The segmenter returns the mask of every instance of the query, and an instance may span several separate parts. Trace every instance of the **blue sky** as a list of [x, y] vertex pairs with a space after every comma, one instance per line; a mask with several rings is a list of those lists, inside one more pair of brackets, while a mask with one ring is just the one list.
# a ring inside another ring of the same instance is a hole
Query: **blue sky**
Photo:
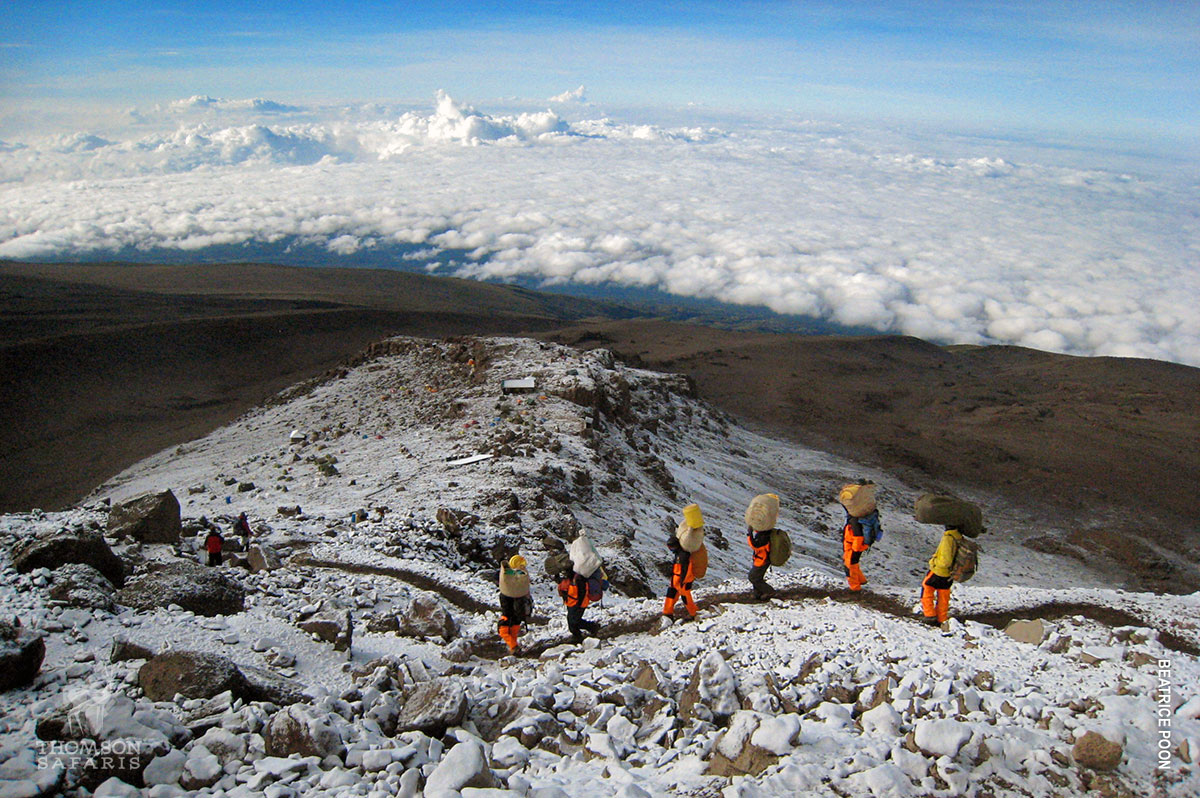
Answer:
[[424, 101], [439, 87], [471, 101], [510, 97], [535, 102], [583, 84], [590, 100], [606, 106], [683, 107], [926, 123], [954, 129], [1102, 134], [1140, 141], [1158, 149], [1193, 148], [1200, 122], [1200, 4], [1189, 2], [748, 2], [590, 2], [390, 3], [232, 2], [80, 3], [11, 1], [0, 34], [0, 99], [7, 108], [0, 129], [18, 115], [68, 118], [107, 107], [153, 105], [197, 94], [237, 98], [258, 97], [295, 104], [353, 101]]

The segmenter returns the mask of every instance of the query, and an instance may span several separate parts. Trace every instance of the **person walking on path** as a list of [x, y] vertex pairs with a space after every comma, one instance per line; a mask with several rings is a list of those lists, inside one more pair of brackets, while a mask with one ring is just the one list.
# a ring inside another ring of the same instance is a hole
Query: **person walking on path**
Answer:
[[948, 620], [950, 594], [953, 581], [951, 574], [962, 535], [958, 528], [947, 526], [933, 556], [929, 561], [929, 571], [922, 583], [921, 603], [925, 623], [934, 626], [939, 626]]
[[518, 647], [518, 640], [522, 625], [526, 622], [532, 610], [529, 579], [526, 569], [526, 560], [521, 554], [515, 554], [501, 567], [499, 583], [501, 615], [497, 631], [507, 645], [511, 654], [516, 654]]
[[684, 520], [670, 537], [668, 541], [668, 548], [674, 556], [670, 583], [665, 595], [662, 613], [667, 622], [672, 621], [675, 607], [678, 600], [682, 598], [690, 620], [695, 620], [698, 609], [692, 593], [692, 585], [697, 576], [697, 567], [702, 556], [706, 567], [707, 552], [701, 553], [704, 548], [703, 539], [704, 522], [699, 506], [695, 504], [691, 504], [683, 509]]
[[248, 552], [252, 535], [252, 531], [245, 512], [241, 512], [236, 520], [234, 524], [234, 534], [241, 537], [243, 544], [243, 550]]
[[868, 581], [861, 571], [860, 560], [882, 532], [875, 502], [875, 484], [865, 481], [860, 482], [846, 485], [839, 492], [838, 500], [846, 510], [846, 519], [843, 529], [843, 565], [850, 591], [859, 592]]
[[207, 553], [207, 563], [209, 567], [222, 565], [222, 552], [224, 543], [224, 539], [218, 530], [214, 528], [209, 531], [205, 541], [205, 549]]
[[567, 624], [573, 640], [576, 644], [581, 643], [585, 636], [594, 636], [597, 628], [597, 622], [583, 620], [584, 611], [590, 603], [588, 579], [573, 569], [570, 574], [563, 578], [559, 583], [558, 590], [566, 607], [567, 615]]
[[756, 599], [763, 600], [775, 594], [775, 590], [764, 580], [770, 565], [771, 536], [778, 518], [779, 498], [776, 494], [763, 494], [752, 498], [745, 515], [745, 521], [747, 525], [747, 541], [753, 552], [752, 566], [747, 574]]

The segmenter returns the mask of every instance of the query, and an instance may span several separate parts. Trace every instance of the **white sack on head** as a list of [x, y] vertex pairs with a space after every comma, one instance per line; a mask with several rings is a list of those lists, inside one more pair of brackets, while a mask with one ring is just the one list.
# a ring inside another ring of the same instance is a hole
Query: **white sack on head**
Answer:
[[585, 577], [589, 577], [601, 566], [601, 560], [589, 538], [585, 535], [580, 535], [571, 544], [569, 548], [569, 555], [575, 571]]

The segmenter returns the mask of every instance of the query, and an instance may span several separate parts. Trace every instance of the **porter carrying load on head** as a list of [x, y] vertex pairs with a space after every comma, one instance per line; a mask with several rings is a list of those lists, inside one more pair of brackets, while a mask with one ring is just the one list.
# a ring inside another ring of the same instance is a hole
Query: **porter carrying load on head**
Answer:
[[859, 591], [868, 581], [861, 572], [860, 559], [883, 534], [875, 501], [875, 484], [861, 479], [860, 482], [843, 486], [839, 492], [838, 499], [846, 511], [846, 518], [843, 528], [843, 541], [842, 561], [850, 590]]
[[501, 615], [498, 627], [499, 634], [508, 646], [510, 653], [515, 653], [518, 646], [518, 639], [522, 625], [532, 612], [532, 600], [530, 594], [530, 582], [526, 569], [526, 559], [517, 553], [501, 565], [499, 583]]
[[765, 580], [765, 575], [770, 565], [782, 565], [790, 555], [790, 540], [784, 532], [775, 528], [779, 510], [779, 497], [774, 494], [762, 494], [752, 499], [745, 513], [745, 521], [747, 525], [747, 540], [753, 552], [752, 566], [748, 573], [748, 577], [755, 595], [759, 599], [767, 598], [775, 592]]
[[693, 581], [703, 575], [707, 568], [707, 550], [703, 543], [704, 523], [699, 505], [691, 504], [683, 509], [684, 519], [668, 540], [668, 548], [674, 556], [670, 583], [664, 599], [663, 614], [665, 618], [672, 619], [677, 599], [682, 598], [690, 619], [695, 619], [698, 610], [691, 591]]
[[977, 567], [979, 547], [972, 539], [985, 531], [980, 508], [973, 503], [947, 496], [924, 494], [917, 499], [913, 513], [919, 522], [944, 525], [943, 536], [929, 564], [929, 571], [922, 583], [922, 608], [926, 623], [933, 625], [943, 624], [947, 621], [951, 586], [956, 582], [965, 582], [973, 576]]

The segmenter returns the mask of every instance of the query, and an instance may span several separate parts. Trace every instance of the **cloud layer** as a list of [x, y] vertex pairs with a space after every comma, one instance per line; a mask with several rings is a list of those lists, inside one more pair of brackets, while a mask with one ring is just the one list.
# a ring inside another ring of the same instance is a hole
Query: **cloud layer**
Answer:
[[495, 115], [478, 112], [440, 93], [433, 113], [273, 124], [284, 107], [276, 103], [190, 98], [182, 110], [254, 112], [256, 102], [268, 120], [222, 126], [221, 117], [119, 142], [89, 134], [0, 148], [0, 258], [66, 258], [129, 247], [198, 250], [208, 246], [298, 241], [326, 246], [331, 257], [401, 244], [457, 254], [456, 273], [467, 277], [655, 287], [671, 293], [747, 304], [948, 342], [1010, 343], [1063, 352], [1151, 357], [1200, 365], [1200, 235], [1195, 184], [1145, 171], [1086, 166], [1087, 154], [1016, 148], [986, 141], [906, 140], [878, 132], [809, 124], [752, 122], [680, 127], [563, 117], [550, 111]]

